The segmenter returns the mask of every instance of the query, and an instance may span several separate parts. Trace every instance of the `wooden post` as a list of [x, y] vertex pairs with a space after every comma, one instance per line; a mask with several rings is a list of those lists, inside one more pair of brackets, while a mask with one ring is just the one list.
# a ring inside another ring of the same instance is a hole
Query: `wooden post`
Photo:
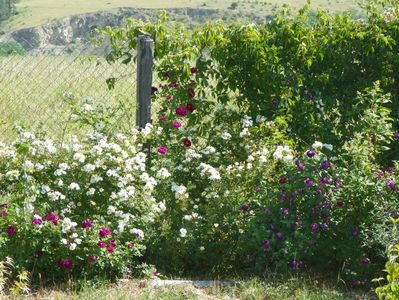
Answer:
[[152, 79], [153, 57], [153, 41], [150, 36], [146, 35], [140, 35], [137, 39], [137, 84], [136, 89], [137, 97], [136, 120], [136, 125], [141, 128], [144, 128], [147, 123], [151, 123], [151, 97]]

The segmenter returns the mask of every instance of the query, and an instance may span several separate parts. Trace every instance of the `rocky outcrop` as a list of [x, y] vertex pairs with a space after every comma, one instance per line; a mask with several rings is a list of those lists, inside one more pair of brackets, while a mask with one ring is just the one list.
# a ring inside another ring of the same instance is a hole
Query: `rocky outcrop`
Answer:
[[[87, 49], [89, 37], [92, 35], [95, 28], [102, 28], [106, 26], [120, 26], [129, 17], [133, 17], [145, 21], [156, 20], [156, 15], [158, 10], [148, 9], [120, 8], [121, 9], [73, 16], [51, 22], [45, 25], [37, 27], [18, 30], [7, 35], [7, 39], [11, 39], [16, 41], [22, 45], [28, 52], [70, 51], [70, 46]], [[212, 19], [223, 18], [226, 12], [219, 10], [209, 9], [178, 8], [180, 9], [171, 9], [167, 10], [171, 19], [199, 21]], [[86, 45], [82, 48], [83, 43]]]

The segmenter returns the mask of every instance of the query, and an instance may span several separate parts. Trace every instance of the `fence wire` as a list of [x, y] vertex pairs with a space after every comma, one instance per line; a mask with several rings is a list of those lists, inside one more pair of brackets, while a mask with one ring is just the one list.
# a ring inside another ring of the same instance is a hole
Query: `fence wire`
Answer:
[[[136, 67], [133, 63], [126, 65], [120, 63], [108, 64], [102, 51], [93, 46], [87, 47], [80, 51], [72, 50], [70, 46], [58, 46], [54, 48], [28, 53], [24, 55], [13, 55], [5, 57], [0, 57], [0, 141], [9, 141], [14, 139], [16, 135], [15, 126], [22, 126], [34, 130], [39, 127], [49, 135], [56, 138], [65, 133], [70, 116], [70, 109], [65, 100], [65, 95], [72, 95], [76, 99], [90, 99], [94, 106], [104, 104], [108, 106], [117, 103], [125, 104], [126, 110], [123, 115], [130, 120], [120, 120], [120, 122], [134, 122], [136, 93]], [[107, 78], [118, 78], [114, 89], [109, 90], [106, 83]]]

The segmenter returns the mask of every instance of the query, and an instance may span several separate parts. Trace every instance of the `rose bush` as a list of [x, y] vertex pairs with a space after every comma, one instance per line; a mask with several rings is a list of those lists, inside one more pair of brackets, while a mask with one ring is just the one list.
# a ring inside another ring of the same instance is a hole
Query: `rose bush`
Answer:
[[48, 139], [42, 139], [29, 132], [23, 132], [12, 146], [0, 145], [0, 175], [1, 197], [0, 222], [0, 258], [12, 257], [18, 267], [29, 270], [33, 279], [39, 275], [45, 281], [71, 274], [78, 276], [100, 276], [112, 278], [116, 275], [128, 274], [136, 267], [145, 248], [143, 242], [148, 226], [163, 208], [162, 203], [157, 203], [151, 194], [158, 182], [145, 171], [146, 155], [142, 151], [139, 132], [128, 135], [118, 134], [110, 138], [98, 132], [87, 135], [82, 141], [72, 136], [69, 141], [61, 144]]

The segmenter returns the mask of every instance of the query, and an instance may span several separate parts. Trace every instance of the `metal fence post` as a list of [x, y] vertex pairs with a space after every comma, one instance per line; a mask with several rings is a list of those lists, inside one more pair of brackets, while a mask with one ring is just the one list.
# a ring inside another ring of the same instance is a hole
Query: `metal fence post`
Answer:
[[140, 35], [137, 39], [137, 96], [136, 119], [136, 125], [141, 128], [144, 128], [147, 123], [151, 123], [151, 96], [152, 78], [153, 56], [153, 41], [151, 37], [147, 35]]

